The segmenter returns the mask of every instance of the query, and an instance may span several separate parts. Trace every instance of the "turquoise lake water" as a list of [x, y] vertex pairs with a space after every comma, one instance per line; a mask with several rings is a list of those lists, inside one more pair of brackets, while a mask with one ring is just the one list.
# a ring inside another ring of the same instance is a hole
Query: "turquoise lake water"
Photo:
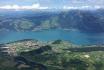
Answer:
[[81, 45], [85, 45], [98, 44], [104, 44], [104, 33], [81, 33], [80, 31], [76, 30], [71, 30], [73, 31], [69, 30], [71, 31], [59, 30], [42, 30], [44, 31], [29, 32], [0, 32], [0, 43], [6, 43], [12, 41], [10, 42], [24, 39], [34, 39], [42, 41], [48, 41], [60, 39], [62, 40], [66, 40], [71, 42], [75, 44]]

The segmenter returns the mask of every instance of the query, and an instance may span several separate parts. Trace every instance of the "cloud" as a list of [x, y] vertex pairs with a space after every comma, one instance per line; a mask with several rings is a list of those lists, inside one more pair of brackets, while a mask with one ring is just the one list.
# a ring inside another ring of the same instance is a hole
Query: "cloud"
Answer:
[[97, 9], [104, 8], [103, 6], [96, 5], [94, 6], [90, 6], [86, 5], [88, 6], [63, 6], [64, 11], [65, 10], [76, 9], [89, 10]]
[[21, 10], [26, 10], [30, 9], [28, 10], [35, 9], [48, 9], [48, 7], [44, 7], [39, 5], [41, 4], [37, 3], [29, 6], [21, 6], [17, 5], [13, 4], [15, 5], [10, 5], [0, 6], [0, 9], [8, 9]]

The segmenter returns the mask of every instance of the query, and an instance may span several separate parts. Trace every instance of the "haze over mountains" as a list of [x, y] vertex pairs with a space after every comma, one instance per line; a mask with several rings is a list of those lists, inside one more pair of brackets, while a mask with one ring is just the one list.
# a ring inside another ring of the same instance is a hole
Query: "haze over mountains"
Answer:
[[[63, 10], [56, 11], [52, 11], [52, 12], [48, 10], [49, 11], [39, 10], [35, 11], [31, 10], [22, 10], [18, 11], [7, 9], [9, 10], [5, 9], [1, 9], [3, 10], [0, 10], [0, 29], [1, 31], [6, 29], [10, 31], [17, 31], [17, 29], [20, 29], [26, 31], [31, 31], [35, 28], [39, 28], [38, 27], [42, 28], [43, 26], [40, 25], [43, 25], [46, 27], [50, 29], [56, 28], [67, 29], [75, 29], [79, 30], [83, 32], [87, 32], [90, 33], [88, 32], [100, 33], [104, 32], [104, 26], [103, 28], [104, 24], [104, 11], [103, 9], [89, 10], [81, 10], [75, 9], [64, 11], [66, 10], [62, 11]], [[23, 23], [24, 25], [24, 22], [28, 22], [27, 24], [31, 25], [32, 26], [26, 29], [21, 28], [21, 26], [19, 26]], [[18, 21], [20, 23], [14, 23]], [[49, 25], [47, 26], [44, 25]]]

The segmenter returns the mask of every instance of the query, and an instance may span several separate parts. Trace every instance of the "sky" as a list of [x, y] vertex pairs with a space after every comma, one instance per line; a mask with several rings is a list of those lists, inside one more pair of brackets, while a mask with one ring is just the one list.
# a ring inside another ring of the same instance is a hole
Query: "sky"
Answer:
[[75, 8], [79, 8], [79, 7], [83, 8], [86, 7], [84, 8], [91, 7], [98, 7], [96, 8], [100, 7], [103, 7], [104, 5], [104, 0], [0, 0], [0, 8], [13, 9], [11, 8], [16, 9], [14, 8], [21, 9], [27, 9], [25, 8], [31, 9], [35, 8], [36, 9], [44, 9], [57, 8], [58, 9], [62, 8], [67, 9], [75, 7]]

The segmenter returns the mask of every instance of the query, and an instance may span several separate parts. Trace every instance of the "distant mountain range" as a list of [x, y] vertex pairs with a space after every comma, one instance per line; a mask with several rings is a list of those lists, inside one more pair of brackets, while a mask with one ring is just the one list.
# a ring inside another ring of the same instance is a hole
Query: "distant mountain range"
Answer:
[[19, 11], [11, 10], [0, 10], [0, 31], [5, 31], [3, 30], [10, 31], [35, 31], [43, 29], [51, 29], [55, 28], [68, 29], [76, 29], [81, 31], [82, 32], [89, 32], [100, 33], [104, 32], [104, 10], [102, 9], [99, 9], [95, 10], [73, 10], [61, 11], [63, 10], [57, 11], [51, 11], [53, 12], [47, 11], [38, 11], [40, 10], [36, 11], [24, 10], [20, 11], [19, 9]]

